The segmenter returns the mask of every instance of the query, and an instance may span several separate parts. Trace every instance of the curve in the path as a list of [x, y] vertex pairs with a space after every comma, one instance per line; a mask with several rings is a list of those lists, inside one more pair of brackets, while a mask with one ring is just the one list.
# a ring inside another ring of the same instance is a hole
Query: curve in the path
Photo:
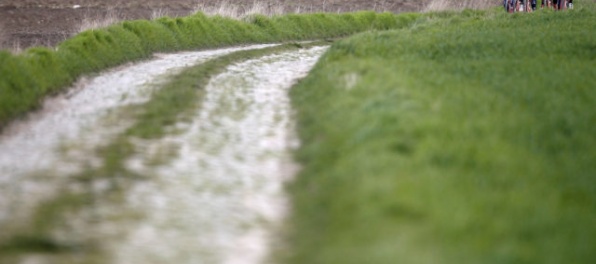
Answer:
[[263, 48], [271, 45], [253, 46], [206, 51], [156, 55], [155, 59], [140, 63], [121, 67], [91, 78], [82, 79], [66, 94], [46, 100], [41, 111], [30, 115], [26, 120], [13, 123], [0, 137], [0, 211], [0, 227], [17, 218], [26, 216], [34, 206], [44, 199], [52, 196], [65, 178], [78, 172], [88, 163], [93, 163], [93, 150], [99, 145], [107, 143], [112, 137], [125, 129], [128, 124], [121, 116], [116, 121], [110, 120], [110, 113], [127, 105], [141, 103], [149, 99], [152, 89], [168, 75], [192, 65], [239, 50]]
[[[176, 125], [176, 132], [158, 140], [139, 141], [136, 145], [138, 155], [127, 162], [129, 169], [150, 179], [133, 183], [119, 208], [111, 211], [110, 203], [100, 201], [88, 210], [78, 213], [86, 217], [66, 217], [67, 233], [58, 235], [82, 235], [99, 242], [108, 263], [215, 263], [248, 264], [265, 262], [287, 209], [282, 183], [292, 176], [296, 168], [290, 157], [290, 149], [298, 144], [293, 134], [294, 125], [287, 91], [295, 81], [306, 74], [324, 51], [323, 46], [271, 55], [229, 66], [226, 71], [211, 80], [201, 108], [197, 110], [192, 121]], [[37, 204], [53, 195], [68, 178], [96, 162], [93, 151], [128, 128], [127, 116], [119, 116], [113, 121], [110, 113], [122, 114], [128, 105], [145, 102], [167, 73], [241, 49], [261, 48], [266, 46], [240, 48], [160, 56], [154, 60], [121, 68], [83, 82], [69, 94], [49, 100], [44, 110], [26, 121], [14, 125], [0, 137], [0, 218], [0, 227], [6, 228], [20, 219], [26, 219]], [[171, 158], [157, 166], [150, 161], [154, 154], [164, 150]], [[99, 219], [116, 219], [92, 224], [85, 222], [95, 216]], [[128, 210], [136, 217], [115, 215]]]
[[145, 150], [158, 149], [162, 146], [177, 146], [179, 153], [174, 161], [155, 170], [143, 168], [143, 156], [135, 160], [130, 165], [142, 174], [154, 174], [155, 181], [142, 185], [138, 185], [127, 195], [131, 207], [145, 211], [146, 219], [139, 225], [134, 226], [130, 237], [118, 246], [118, 263], [162, 263], [170, 261], [177, 263], [262, 263], [267, 255], [269, 245], [274, 238], [273, 232], [280, 224], [286, 209], [283, 183], [293, 175], [295, 168], [290, 155], [291, 148], [297, 145], [288, 94], [288, 90], [295, 81], [307, 73], [325, 49], [321, 47], [272, 55], [229, 66], [226, 72], [214, 78], [207, 87], [207, 95], [202, 107], [182, 134], [142, 145]]

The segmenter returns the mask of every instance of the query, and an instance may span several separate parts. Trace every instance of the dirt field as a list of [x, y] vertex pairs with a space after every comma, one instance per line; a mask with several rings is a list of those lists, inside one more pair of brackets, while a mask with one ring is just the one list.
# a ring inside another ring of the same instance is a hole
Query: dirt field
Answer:
[[[9, 49], [21, 49], [33, 46], [52, 46], [77, 32], [80, 25], [86, 21], [102, 20], [109, 16], [121, 19], [131, 19], [150, 18], [155, 14], [166, 14], [172, 16], [180, 16], [187, 15], [195, 10], [197, 6], [219, 6], [223, 3], [235, 5], [242, 9], [247, 9], [254, 5], [255, 0], [114, 0], [0, 0], [0, 48]], [[271, 8], [278, 8], [282, 6], [286, 12], [313, 12], [317, 11], [340, 12], [360, 10], [370, 10], [398, 12], [419, 10], [428, 0], [257, 0]]]

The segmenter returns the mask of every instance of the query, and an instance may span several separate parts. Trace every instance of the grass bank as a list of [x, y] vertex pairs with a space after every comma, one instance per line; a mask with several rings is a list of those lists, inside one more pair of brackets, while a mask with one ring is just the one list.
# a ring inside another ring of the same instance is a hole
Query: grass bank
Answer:
[[299, 133], [303, 145], [296, 155], [304, 168], [290, 188], [295, 203], [289, 247], [295, 250], [285, 262], [298, 264], [363, 263], [594, 263], [596, 259], [596, 90], [596, 33], [596, 10], [595, 5], [579, 0], [574, 11], [562, 12], [542, 11], [529, 14], [506, 14], [501, 11], [465, 11], [458, 15], [435, 13], [405, 29], [360, 34], [334, 44], [307, 78], [293, 88], [291, 96], [297, 110]]
[[150, 57], [154, 52], [166, 52], [212, 48], [253, 43], [263, 43], [340, 37], [372, 29], [381, 29], [396, 28], [407, 25], [418, 16], [413, 14], [396, 16], [389, 13], [359, 12], [346, 14], [320, 14], [288, 15], [269, 18], [261, 15], [254, 15], [244, 21], [240, 21], [219, 16], [209, 17], [201, 13], [182, 18], [162, 18], [151, 21], [143, 20], [122, 22], [104, 29], [86, 31], [60, 44], [56, 49], [40, 48], [32, 48], [19, 55], [14, 55], [7, 51], [0, 51], [0, 129], [14, 119], [39, 106], [41, 101], [46, 95], [60, 92], [81, 75], [96, 72], [125, 62], [138, 60]]

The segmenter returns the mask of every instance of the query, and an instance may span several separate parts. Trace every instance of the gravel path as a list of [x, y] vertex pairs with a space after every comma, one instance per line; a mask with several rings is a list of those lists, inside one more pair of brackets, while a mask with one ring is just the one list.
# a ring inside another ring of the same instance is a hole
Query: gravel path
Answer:
[[179, 151], [177, 158], [167, 165], [156, 168], [144, 168], [142, 156], [131, 162], [131, 166], [141, 174], [154, 174], [155, 181], [135, 187], [128, 196], [131, 207], [145, 211], [146, 218], [141, 224], [134, 227], [131, 235], [124, 245], [117, 245], [120, 250], [117, 263], [262, 263], [268, 252], [268, 245], [272, 240], [272, 231], [279, 226], [286, 212], [286, 202], [282, 184], [294, 174], [296, 167], [290, 156], [290, 149], [299, 145], [293, 133], [294, 125], [291, 114], [288, 90], [295, 81], [307, 73], [326, 48], [317, 48], [274, 55], [229, 66], [226, 72], [214, 78], [207, 88], [207, 96], [202, 108], [195, 114], [194, 122], [185, 125], [186, 129], [182, 134], [153, 142], [145, 142], [142, 146], [144, 154], [164, 146], [175, 146]]
[[225, 54], [244, 49], [264, 48], [271, 45], [258, 45], [256, 46], [174, 54], [157, 54], [154, 59], [136, 64], [127, 65], [103, 73], [95, 77], [88, 77], [81, 80], [66, 94], [46, 100], [41, 111], [31, 114], [26, 120], [13, 123], [0, 137], [0, 230], [7, 229], [14, 223], [28, 217], [35, 206], [41, 202], [54, 196], [60, 187], [68, 177], [81, 171], [86, 166], [92, 166], [97, 162], [94, 151], [99, 146], [109, 143], [111, 139], [128, 127], [130, 123], [125, 116], [120, 115], [127, 106], [148, 101], [152, 90], [170, 74], [175, 73], [184, 68]]
[[[89, 224], [83, 218], [70, 220], [69, 232], [91, 237], [103, 243], [102, 248], [108, 251], [109, 263], [220, 263], [241, 264], [264, 263], [287, 210], [283, 184], [294, 175], [297, 166], [291, 161], [290, 150], [299, 144], [293, 134], [294, 128], [287, 89], [307, 73], [326, 48], [317, 47], [268, 56], [229, 66], [226, 72], [213, 78], [207, 88], [207, 94], [191, 123], [179, 123], [175, 133], [159, 140], [138, 142], [137, 149], [140, 154], [127, 162], [130, 169], [149, 178], [132, 185], [118, 209], [111, 210], [109, 203], [98, 203], [91, 214], [104, 213], [101, 219], [114, 218], [113, 212], [134, 211], [135, 217]], [[67, 177], [97, 163], [92, 150], [107, 143], [128, 126], [130, 118], [122, 114], [128, 105], [145, 102], [164, 76], [185, 67], [240, 49], [226, 49], [215, 51], [162, 55], [151, 61], [123, 67], [81, 82], [71, 93], [48, 101], [43, 112], [34, 115], [26, 121], [14, 125], [0, 137], [0, 211], [0, 228], [7, 227], [17, 219], [26, 218], [36, 204], [54, 195]], [[156, 165], [149, 162], [154, 153], [165, 149], [171, 156], [165, 164]]]

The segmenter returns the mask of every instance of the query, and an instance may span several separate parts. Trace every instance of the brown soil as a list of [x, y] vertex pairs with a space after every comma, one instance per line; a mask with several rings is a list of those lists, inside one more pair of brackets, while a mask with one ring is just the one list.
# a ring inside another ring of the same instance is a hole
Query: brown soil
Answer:
[[[32, 46], [53, 46], [76, 33], [77, 29], [84, 20], [101, 20], [108, 16], [116, 16], [120, 19], [150, 19], [154, 13], [166, 14], [170, 16], [181, 16], [190, 14], [198, 5], [209, 6], [219, 6], [223, 2], [238, 6], [242, 9], [251, 7], [256, 0], [97, 0], [0, 0], [0, 48], [11, 49], [26, 48]], [[364, 10], [389, 11], [398, 12], [419, 10], [429, 0], [257, 0], [271, 7], [283, 6], [287, 11], [301, 10], [307, 12], [327, 11], [328, 12]]]

